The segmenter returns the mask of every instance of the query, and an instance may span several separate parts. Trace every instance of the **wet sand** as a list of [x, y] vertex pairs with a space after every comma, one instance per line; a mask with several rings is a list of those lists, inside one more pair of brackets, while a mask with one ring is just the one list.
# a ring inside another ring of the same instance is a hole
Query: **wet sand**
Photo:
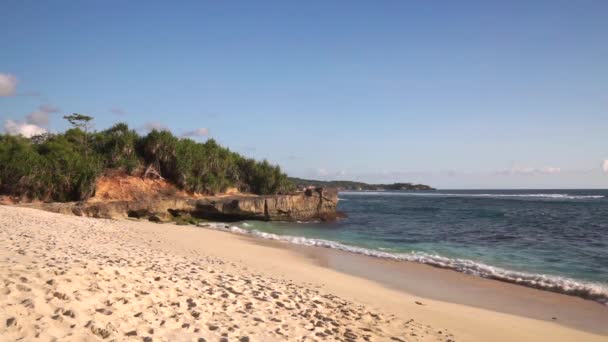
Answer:
[[[558, 317], [559, 322], [530, 318], [537, 314], [519, 314], [511, 310], [492, 310], [478, 303], [464, 304], [452, 299], [457, 296], [467, 303], [476, 294], [459, 291], [472, 285], [456, 279], [465, 275], [441, 275], [447, 270], [406, 268], [388, 262], [316, 248], [299, 249], [287, 244], [262, 242], [246, 237], [202, 228], [143, 222], [115, 221], [66, 216], [29, 209], [0, 206], [0, 328], [2, 340], [62, 340], [217, 341], [330, 340], [353, 341], [522, 341], [538, 340], [567, 341], [606, 341], [606, 334], [596, 327], [591, 319]], [[588, 313], [605, 319], [605, 310]], [[588, 309], [581, 307], [571, 315], [578, 317]], [[512, 290], [504, 289], [504, 296], [508, 297]], [[586, 327], [580, 321], [592, 322]]]
[[608, 336], [608, 306], [597, 302], [567, 295], [540, 290], [504, 282], [469, 275], [454, 271], [411, 262], [387, 260], [360, 255], [332, 249], [316, 247], [307, 247], [274, 242], [258, 241], [260, 243], [279, 248], [287, 248], [309, 258], [319, 265], [360, 277], [373, 280], [391, 288], [403, 291], [414, 295], [447, 302], [467, 305], [499, 312], [552, 322], [582, 330]]

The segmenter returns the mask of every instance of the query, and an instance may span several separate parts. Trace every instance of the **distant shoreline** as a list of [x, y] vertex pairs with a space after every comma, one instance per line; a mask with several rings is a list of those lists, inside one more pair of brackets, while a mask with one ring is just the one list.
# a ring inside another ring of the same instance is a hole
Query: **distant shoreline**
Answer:
[[406, 183], [378, 184], [370, 184], [362, 182], [338, 180], [330, 181], [312, 180], [293, 177], [288, 177], [288, 179], [300, 188], [304, 188], [313, 186], [316, 187], [330, 187], [338, 189], [340, 191], [393, 191], [416, 190], [424, 191], [433, 190], [437, 190], [429, 185], [422, 184]]

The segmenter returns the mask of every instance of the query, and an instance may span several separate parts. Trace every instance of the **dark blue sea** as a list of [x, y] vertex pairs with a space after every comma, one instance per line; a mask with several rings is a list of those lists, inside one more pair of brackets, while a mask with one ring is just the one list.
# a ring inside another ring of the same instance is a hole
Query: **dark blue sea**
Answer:
[[426, 192], [340, 192], [339, 209], [349, 217], [334, 223], [286, 223], [246, 221], [237, 224], [232, 230], [265, 238], [300, 244], [334, 248], [375, 257], [418, 262], [479, 276], [577, 296], [608, 304], [608, 190], [476, 190], [446, 191], [439, 190]]

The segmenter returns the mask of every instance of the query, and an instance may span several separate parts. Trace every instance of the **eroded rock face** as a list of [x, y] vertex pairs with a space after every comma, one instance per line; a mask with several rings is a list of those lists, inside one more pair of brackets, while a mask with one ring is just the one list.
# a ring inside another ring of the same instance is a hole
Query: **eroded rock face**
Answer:
[[138, 218], [148, 218], [156, 216], [162, 219], [169, 219], [171, 216], [171, 210], [187, 210], [191, 207], [186, 199], [152, 199], [154, 200], [134, 201], [130, 201], [86, 202], [48, 203], [26, 204], [21, 206], [31, 207], [48, 211], [64, 214], [70, 214], [89, 217], [114, 219], [131, 217]]
[[189, 216], [204, 219], [227, 221], [250, 220], [283, 221], [295, 221], [328, 220], [339, 217], [336, 211], [338, 198], [336, 189], [317, 188], [287, 195], [211, 197], [202, 199], [177, 198], [134, 201], [84, 202], [31, 204], [26, 206], [59, 213], [101, 218], [120, 218], [133, 217], [167, 221], [176, 216]]
[[246, 219], [276, 221], [299, 221], [323, 219], [336, 212], [337, 200], [337, 190], [333, 189], [317, 188], [294, 194], [286, 195], [258, 196], [240, 196], [224, 198], [209, 198], [196, 201], [196, 209], [192, 212], [192, 216], [209, 219], [241, 220]]

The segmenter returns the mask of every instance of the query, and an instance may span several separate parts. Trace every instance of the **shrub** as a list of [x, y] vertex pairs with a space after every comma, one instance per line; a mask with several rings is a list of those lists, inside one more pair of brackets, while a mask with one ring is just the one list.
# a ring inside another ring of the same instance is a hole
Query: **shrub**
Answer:
[[135, 131], [129, 129], [127, 123], [119, 123], [106, 130], [95, 134], [92, 138], [95, 151], [103, 157], [104, 165], [107, 168], [121, 169], [129, 174], [133, 174], [142, 164], [136, 150], [139, 137]]
[[154, 130], [142, 138], [124, 123], [118, 123], [108, 129], [93, 133], [88, 133], [77, 126], [61, 134], [39, 136], [28, 139], [23, 137], [0, 135], [0, 193], [32, 199], [63, 201], [83, 200], [95, 194], [95, 180], [107, 169], [120, 169], [132, 174], [145, 166], [152, 165], [162, 176], [186, 191], [213, 194], [224, 191], [230, 187], [236, 187], [241, 191], [263, 194], [285, 193], [294, 190], [295, 186], [279, 168], [265, 160], [261, 162], [246, 158], [221, 146], [211, 139], [201, 144], [190, 139], [179, 139], [167, 131]]
[[78, 145], [73, 144], [66, 136], [59, 135], [50, 137], [45, 141], [35, 145], [28, 139], [17, 137], [4, 136], [0, 140], [0, 192], [8, 194], [34, 199], [62, 201], [83, 200], [93, 195], [95, 181], [103, 169], [97, 155], [92, 154], [86, 155], [82, 154]]

